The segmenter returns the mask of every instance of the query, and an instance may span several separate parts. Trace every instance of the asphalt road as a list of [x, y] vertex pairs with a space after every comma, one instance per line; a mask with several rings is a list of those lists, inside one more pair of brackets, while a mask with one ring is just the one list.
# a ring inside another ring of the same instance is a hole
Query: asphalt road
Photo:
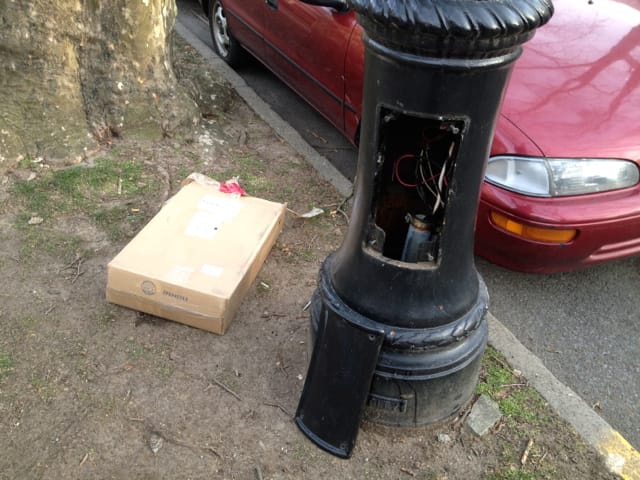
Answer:
[[[640, 338], [638, 332], [640, 325], [640, 256], [570, 273], [550, 275], [533, 275], [509, 271], [477, 258], [477, 265], [489, 288], [491, 299], [491, 311], [528, 348], [539, 357], [553, 374], [577, 393], [630, 442], [640, 450]], [[357, 153], [338, 131], [257, 62], [252, 62], [239, 72], [248, 84], [281, 116], [286, 120], [313, 146], [350, 179], [354, 178]], [[202, 40], [212, 46], [207, 23], [196, 0], [178, 0], [179, 20]]]

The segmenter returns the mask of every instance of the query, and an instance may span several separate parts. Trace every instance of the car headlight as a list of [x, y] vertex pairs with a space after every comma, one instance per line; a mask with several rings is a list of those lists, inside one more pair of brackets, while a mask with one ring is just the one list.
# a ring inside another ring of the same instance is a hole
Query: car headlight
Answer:
[[506, 156], [496, 156], [489, 159], [485, 177], [488, 182], [518, 193], [533, 196], [549, 197], [587, 194], [631, 187], [639, 182], [640, 172], [637, 165], [632, 161], [616, 159], [562, 158], [553, 158]]

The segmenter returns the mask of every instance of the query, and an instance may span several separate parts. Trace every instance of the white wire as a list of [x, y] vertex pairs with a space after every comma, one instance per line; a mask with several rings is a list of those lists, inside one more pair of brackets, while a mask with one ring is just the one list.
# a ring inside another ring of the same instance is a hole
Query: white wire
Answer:
[[437, 187], [438, 193], [432, 214], [435, 214], [440, 205], [440, 204], [445, 205], [441, 197], [442, 193], [442, 189], [444, 181], [447, 165], [452, 156], [453, 151], [455, 144], [453, 141], [449, 149], [449, 154], [447, 158], [443, 164], [439, 177]]
[[441, 202], [441, 197], [440, 193], [438, 193], [432, 214], [435, 214], [437, 210], [438, 209]]
[[435, 193], [429, 185], [425, 177], [422, 164], [420, 164], [419, 169], [420, 175], [422, 179], [423, 183], [430, 192], [434, 197], [437, 196], [436, 191]]
[[444, 162], [438, 181], [438, 190], [441, 194], [446, 169], [449, 158]]

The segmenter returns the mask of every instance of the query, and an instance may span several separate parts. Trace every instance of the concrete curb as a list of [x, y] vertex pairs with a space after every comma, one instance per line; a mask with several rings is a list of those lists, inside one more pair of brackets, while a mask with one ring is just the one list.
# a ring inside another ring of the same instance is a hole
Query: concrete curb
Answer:
[[[522, 372], [529, 382], [547, 401], [554, 410], [565, 420], [572, 425], [581, 437], [602, 455], [609, 470], [619, 475], [625, 480], [640, 480], [640, 454], [630, 444], [575, 393], [561, 382], [542, 364], [541, 360], [520, 343], [514, 335], [496, 318], [488, 313], [489, 329], [489, 343], [504, 355], [512, 366]], [[178, 20], [175, 27], [176, 32], [197, 50], [205, 60], [229, 82], [248, 105], [303, 157], [328, 181], [345, 197], [351, 195], [353, 188], [352, 183], [345, 177], [323, 156], [314, 149], [285, 121], [248, 86], [244, 80], [213, 52], [211, 48], [195, 36]]]
[[595, 448], [604, 458], [608, 469], [626, 480], [640, 480], [640, 455], [629, 443], [574, 392], [555, 377], [542, 363], [540, 359], [531, 352], [500, 322], [489, 313], [489, 343], [506, 357], [511, 366], [521, 371], [530, 383], [547, 401], [554, 410], [565, 420], [572, 425], [584, 440]]

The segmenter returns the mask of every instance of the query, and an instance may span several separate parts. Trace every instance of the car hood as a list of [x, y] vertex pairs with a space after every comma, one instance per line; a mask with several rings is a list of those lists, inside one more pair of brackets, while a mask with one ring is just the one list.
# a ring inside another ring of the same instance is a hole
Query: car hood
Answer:
[[555, 13], [549, 24], [539, 29], [534, 38], [525, 45], [523, 54], [517, 62], [503, 104], [502, 113], [533, 141], [546, 156], [586, 157], [590, 156], [624, 158], [640, 161], [640, 10], [631, 6], [635, 0], [629, 0], [629, 4], [608, 0], [558, 0], [554, 2]]

